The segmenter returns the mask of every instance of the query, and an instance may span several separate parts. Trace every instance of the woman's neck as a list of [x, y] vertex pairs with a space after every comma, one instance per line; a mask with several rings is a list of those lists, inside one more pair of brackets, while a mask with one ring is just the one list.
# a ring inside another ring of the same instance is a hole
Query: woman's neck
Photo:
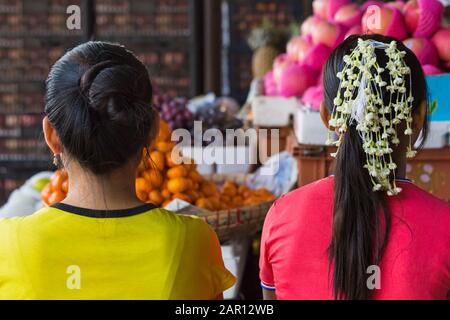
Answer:
[[67, 196], [63, 203], [80, 207], [98, 210], [114, 210], [131, 208], [142, 204], [136, 196], [135, 187], [135, 172], [132, 170], [120, 170], [107, 175], [97, 176], [77, 166], [72, 166], [68, 168], [69, 178], [69, 191]]

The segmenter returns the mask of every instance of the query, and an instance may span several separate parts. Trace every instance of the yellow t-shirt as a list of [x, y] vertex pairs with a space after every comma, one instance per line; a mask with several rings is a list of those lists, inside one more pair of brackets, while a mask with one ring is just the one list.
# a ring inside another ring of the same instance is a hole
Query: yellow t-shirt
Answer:
[[215, 233], [202, 219], [180, 215], [161, 209], [148, 206], [143, 206], [129, 210], [100, 211], [83, 209], [59, 204], [55, 207], [45, 208], [28, 217], [6, 218], [0, 219], [0, 299], [214, 299], [235, 283], [235, 278], [224, 266], [219, 242]]

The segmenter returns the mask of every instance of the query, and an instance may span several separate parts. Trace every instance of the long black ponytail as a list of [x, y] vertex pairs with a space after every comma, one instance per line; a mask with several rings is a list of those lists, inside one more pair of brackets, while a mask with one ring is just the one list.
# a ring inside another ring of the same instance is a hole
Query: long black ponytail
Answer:
[[[372, 265], [379, 265], [389, 236], [390, 226], [390, 213], [385, 196], [385, 192], [374, 192], [368, 171], [364, 166], [366, 157], [362, 145], [362, 141], [355, 124], [351, 124], [345, 134], [336, 160], [334, 184], [334, 198], [332, 238], [329, 248], [329, 256], [333, 271], [333, 291], [335, 299], [370, 299], [371, 291], [367, 285], [367, 268]], [[364, 35], [362, 36], [351, 36], [333, 51], [325, 66], [324, 73], [324, 84], [325, 102], [331, 114], [334, 103], [333, 99], [337, 96], [340, 81], [336, 74], [344, 68], [343, 57], [348, 54], [357, 46], [358, 38], [374, 40], [385, 43], [389, 43], [395, 39], [378, 35]], [[411, 90], [414, 97], [414, 111], [426, 98], [426, 87], [424, 75], [420, 63], [413, 53], [400, 42], [397, 42], [398, 49], [406, 51], [405, 62], [411, 69], [412, 79], [412, 85], [406, 84], [407, 90]], [[386, 65], [388, 59], [383, 50], [376, 50], [377, 61], [381, 66]], [[422, 141], [427, 135], [427, 116], [425, 121], [422, 133]]]

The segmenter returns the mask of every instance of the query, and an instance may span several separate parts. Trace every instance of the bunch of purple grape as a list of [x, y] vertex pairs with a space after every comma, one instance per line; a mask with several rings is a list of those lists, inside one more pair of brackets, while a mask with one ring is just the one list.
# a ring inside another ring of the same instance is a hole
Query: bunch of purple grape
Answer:
[[[195, 116], [195, 121], [202, 121], [202, 127], [203, 131], [210, 129], [216, 129], [220, 130], [225, 138], [226, 134], [226, 129], [237, 129], [242, 128], [243, 122], [239, 119], [229, 115], [227, 112], [221, 109], [220, 105], [216, 105], [203, 108], [198, 111]], [[210, 144], [203, 141], [203, 145]]]
[[193, 126], [194, 116], [191, 111], [187, 108], [187, 104], [188, 100], [183, 97], [179, 97], [173, 98], [167, 95], [154, 94], [153, 99], [153, 105], [160, 113], [161, 118], [168, 123], [172, 131], [173, 130], [183, 128], [190, 130]]

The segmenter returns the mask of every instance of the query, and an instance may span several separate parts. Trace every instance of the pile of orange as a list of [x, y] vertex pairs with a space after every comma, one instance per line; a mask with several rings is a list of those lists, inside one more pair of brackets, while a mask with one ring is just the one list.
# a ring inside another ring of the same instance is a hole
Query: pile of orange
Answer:
[[68, 191], [68, 176], [66, 171], [58, 170], [52, 176], [49, 183], [45, 186], [41, 193], [41, 198], [43, 202], [47, 205], [51, 205], [60, 202], [65, 199]]
[[[175, 199], [181, 199], [202, 208], [210, 210], [218, 210], [234, 208], [261, 203], [275, 198], [270, 192], [264, 189], [251, 190], [245, 186], [239, 186], [232, 182], [228, 181], [224, 183], [220, 191], [213, 182], [206, 180], [197, 170], [195, 163], [189, 159], [182, 159], [178, 152], [172, 153], [174, 145], [170, 139], [171, 133], [168, 124], [161, 120], [159, 134], [154, 144], [148, 151], [144, 151], [144, 155], [139, 165], [136, 181], [136, 194], [141, 201], [151, 203], [163, 207]], [[67, 174], [62, 171], [57, 171], [52, 178], [50, 184], [42, 191], [42, 199], [48, 206], [64, 199], [67, 193]]]

